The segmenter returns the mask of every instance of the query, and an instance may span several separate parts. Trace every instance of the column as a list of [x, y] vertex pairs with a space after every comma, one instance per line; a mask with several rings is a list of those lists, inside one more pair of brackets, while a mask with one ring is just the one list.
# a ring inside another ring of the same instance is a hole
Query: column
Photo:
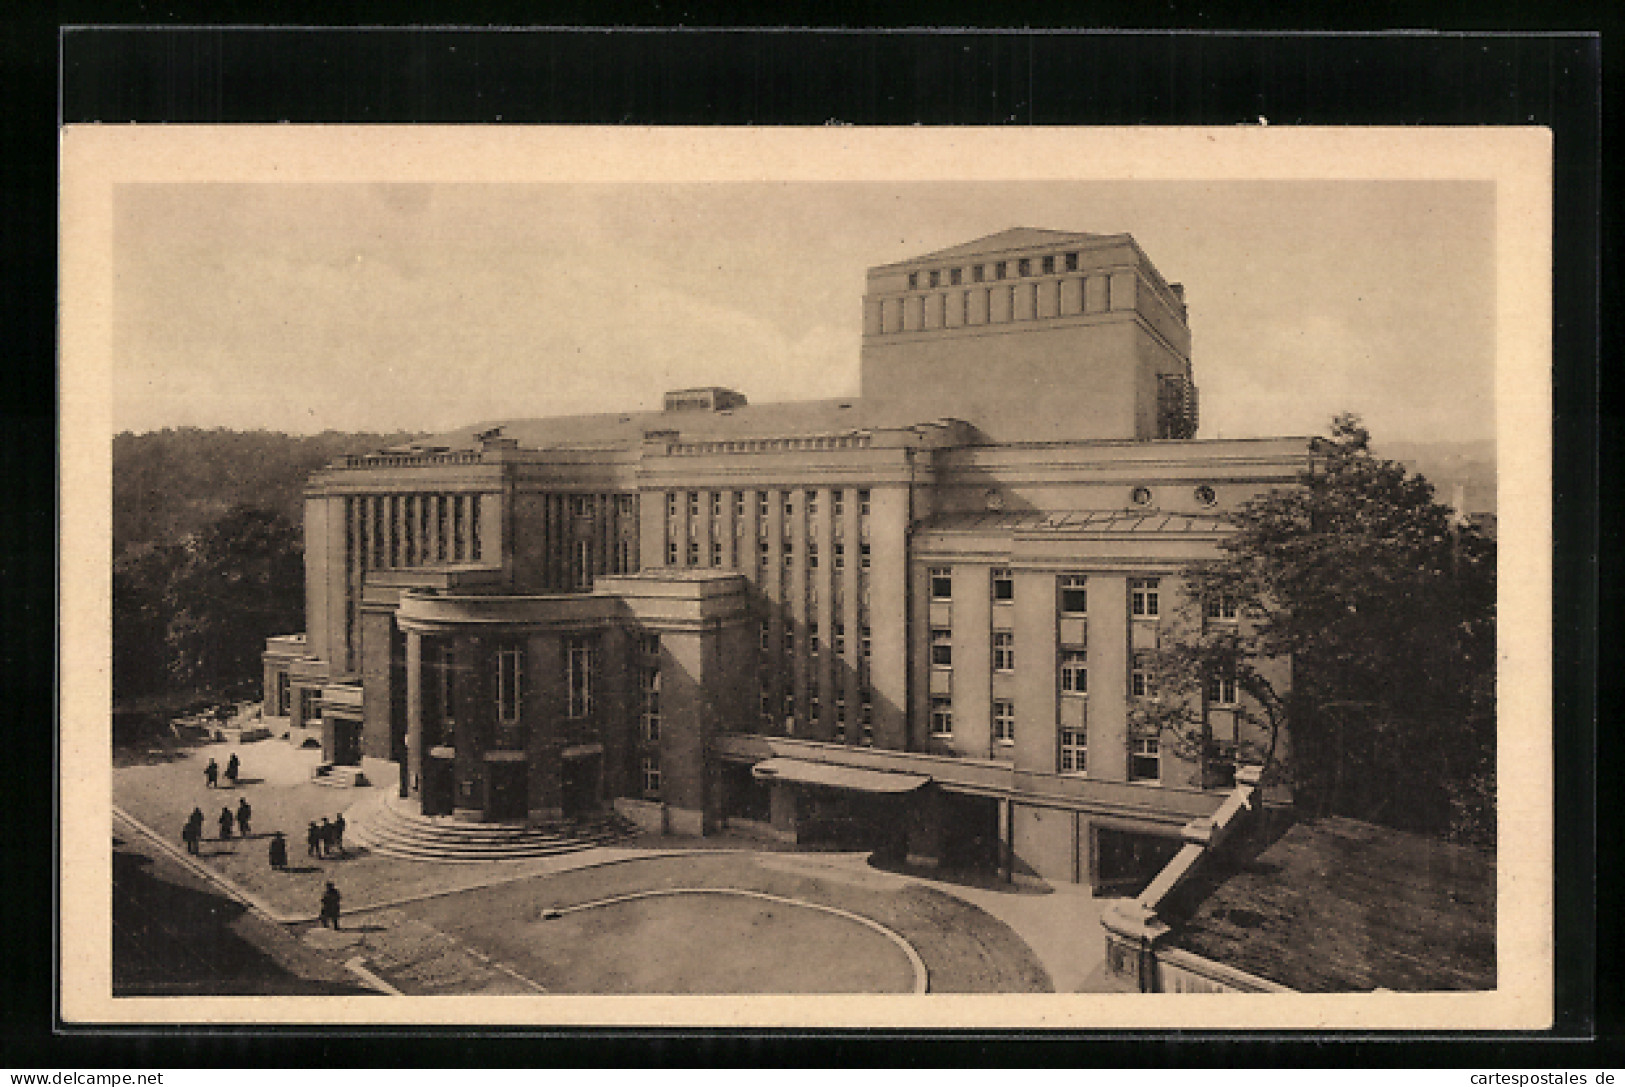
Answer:
[[405, 692], [407, 731], [407, 764], [401, 778], [399, 795], [404, 798], [417, 789], [421, 781], [424, 731], [423, 639], [419, 631], [405, 630]]
[[819, 629], [818, 666], [812, 682], [819, 696], [823, 720], [816, 734], [818, 739], [827, 741], [833, 737], [837, 689], [836, 672], [839, 665], [834, 653], [834, 539], [832, 527], [835, 516], [830, 488], [821, 488], [817, 490], [820, 517], [809, 525], [809, 534], [817, 541], [819, 553], [819, 569], [809, 572], [817, 591], [818, 601], [815, 616]]
[[1121, 575], [1091, 575], [1089, 579], [1089, 706], [1087, 763], [1089, 776], [1114, 781], [1126, 781], [1128, 736], [1127, 721], [1128, 677], [1131, 665], [1127, 578]]
[[1015, 708], [1016, 712], [1014, 764], [1017, 769], [1053, 773], [1058, 766], [1057, 703], [1058, 695], [1057, 604], [1055, 574], [1049, 570], [1015, 570], [1014, 575]]

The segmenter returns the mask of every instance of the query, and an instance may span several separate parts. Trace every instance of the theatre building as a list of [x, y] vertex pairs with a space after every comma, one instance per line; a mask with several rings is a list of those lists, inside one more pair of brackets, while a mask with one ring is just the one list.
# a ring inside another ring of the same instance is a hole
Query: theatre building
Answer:
[[[1181, 595], [1179, 570], [1218, 551], [1228, 510], [1264, 489], [1291, 484], [1308, 461], [1304, 439], [1199, 440], [1184, 291], [1165, 281], [1131, 237], [1017, 229], [869, 272], [862, 310], [861, 397], [758, 405], [723, 387], [667, 392], [662, 411], [497, 422], [334, 463], [311, 478], [306, 494], [307, 631], [268, 644], [265, 701], [294, 735], [319, 734], [328, 763], [355, 763], [363, 755], [397, 762], [401, 795], [425, 813], [548, 824], [613, 809], [649, 827], [702, 836], [729, 826], [796, 840], [835, 837], [921, 864], [983, 864], [1012, 876], [1109, 885], [1177, 846], [1181, 826], [1219, 806], [1222, 781], [1132, 725], [1131, 702], [1150, 696], [1140, 664]], [[1247, 746], [1222, 683], [1204, 706], [1216, 735]]]

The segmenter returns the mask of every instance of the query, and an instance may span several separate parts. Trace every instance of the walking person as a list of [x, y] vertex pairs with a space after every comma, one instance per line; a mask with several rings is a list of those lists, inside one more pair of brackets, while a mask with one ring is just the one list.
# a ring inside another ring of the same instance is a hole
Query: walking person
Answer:
[[335, 852], [334, 831], [333, 824], [324, 816], [321, 821], [320, 834], [323, 856], [329, 856]]
[[252, 809], [246, 797], [240, 799], [236, 813], [236, 821], [240, 835], [245, 839], [251, 836], [250, 821], [252, 814]]
[[241, 767], [237, 753], [233, 752], [230, 756], [225, 771], [225, 775], [228, 781], [233, 788], [237, 785]]
[[320, 831], [315, 821], [310, 821], [307, 833], [307, 855], [320, 858], [321, 854], [320, 850], [321, 842]]
[[320, 901], [320, 921], [323, 927], [331, 927], [336, 931], [340, 929], [340, 916], [341, 894], [330, 880], [326, 885]]
[[199, 844], [202, 836], [204, 817], [200, 808], [194, 807], [183, 828], [182, 837], [189, 854], [199, 855]]
[[273, 835], [269, 847], [269, 863], [272, 870], [280, 871], [286, 868], [288, 860], [286, 839], [281, 831], [276, 831]]
[[333, 841], [341, 856], [346, 856], [343, 838], [346, 827], [346, 821], [342, 812], [335, 816], [333, 824]]
[[219, 836], [221, 841], [228, 841], [232, 836], [234, 817], [230, 807], [222, 807], [218, 822], [219, 826]]
[[211, 757], [204, 770], [205, 781], [208, 788], [214, 788], [218, 787], [219, 767], [217, 761]]

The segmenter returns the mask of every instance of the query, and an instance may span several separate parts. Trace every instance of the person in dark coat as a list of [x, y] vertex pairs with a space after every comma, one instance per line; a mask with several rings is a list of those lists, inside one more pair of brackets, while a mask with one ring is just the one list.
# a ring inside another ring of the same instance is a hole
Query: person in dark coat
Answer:
[[195, 855], [199, 854], [199, 844], [202, 836], [204, 817], [200, 808], [194, 807], [183, 828], [182, 836], [187, 848], [188, 853]]
[[240, 762], [237, 754], [234, 751], [230, 756], [225, 771], [225, 776], [233, 788], [237, 785], [240, 772]]
[[316, 822], [310, 821], [307, 833], [307, 855], [320, 858], [321, 854], [321, 833]]
[[320, 901], [320, 922], [325, 927], [331, 926], [335, 931], [340, 929], [340, 915], [341, 897], [340, 892], [330, 880], [326, 885]]
[[280, 871], [286, 868], [288, 860], [286, 839], [280, 830], [273, 834], [269, 847], [269, 862], [271, 869]]
[[219, 767], [215, 759], [211, 758], [205, 768], [204, 773], [207, 788], [214, 788], [218, 787]]
[[346, 827], [346, 821], [342, 812], [335, 816], [332, 826], [332, 833], [333, 843], [341, 855], [345, 855], [345, 850], [343, 838]]
[[234, 817], [230, 808], [223, 806], [219, 818], [219, 836], [222, 841], [229, 840], [232, 836]]
[[323, 816], [319, 832], [322, 848], [322, 852], [324, 856], [330, 855], [335, 852], [334, 831], [333, 825], [327, 818]]
[[241, 836], [247, 838], [251, 836], [250, 821], [252, 814], [252, 809], [246, 797], [240, 799], [236, 813], [236, 822]]

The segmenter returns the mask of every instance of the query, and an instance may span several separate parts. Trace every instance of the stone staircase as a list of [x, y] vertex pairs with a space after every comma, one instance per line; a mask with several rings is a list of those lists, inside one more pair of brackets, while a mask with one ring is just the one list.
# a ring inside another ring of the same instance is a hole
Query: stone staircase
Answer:
[[324, 763], [316, 767], [312, 775], [312, 780], [317, 784], [343, 788], [366, 787], [372, 784], [359, 766], [330, 764]]
[[606, 813], [586, 819], [545, 826], [534, 826], [518, 823], [482, 823], [451, 816], [425, 816], [414, 810], [417, 802], [386, 792], [347, 811], [346, 845], [353, 844], [383, 855], [403, 859], [448, 863], [470, 863], [541, 858], [609, 844], [638, 833], [635, 825], [615, 814]]

